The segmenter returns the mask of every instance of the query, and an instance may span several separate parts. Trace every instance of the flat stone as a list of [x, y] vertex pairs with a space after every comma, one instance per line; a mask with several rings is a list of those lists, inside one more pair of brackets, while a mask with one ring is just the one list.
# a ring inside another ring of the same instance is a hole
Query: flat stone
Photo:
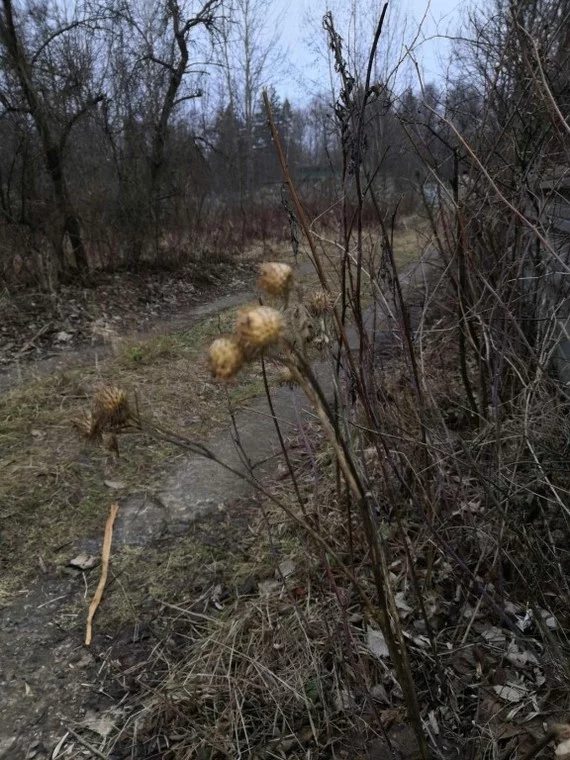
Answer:
[[168, 515], [162, 500], [155, 494], [148, 492], [144, 493], [135, 493], [119, 500], [119, 510], [114, 527], [113, 538], [113, 547], [118, 548], [125, 545], [140, 546], [146, 546], [166, 532], [168, 528]]

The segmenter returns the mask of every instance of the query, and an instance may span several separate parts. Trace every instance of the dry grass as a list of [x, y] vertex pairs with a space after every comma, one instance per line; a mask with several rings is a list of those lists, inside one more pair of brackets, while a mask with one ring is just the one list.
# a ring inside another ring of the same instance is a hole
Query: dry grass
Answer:
[[204, 351], [210, 340], [233, 321], [235, 310], [227, 310], [185, 332], [121, 344], [117, 355], [100, 361], [97, 365], [48, 376], [15, 389], [0, 397], [0, 497], [2, 524], [2, 578], [0, 596], [6, 597], [28, 579], [37, 568], [39, 559], [47, 564], [66, 562], [68, 543], [99, 531], [110, 503], [118, 494], [104, 485], [106, 480], [123, 482], [125, 491], [152, 488], [162, 476], [166, 460], [171, 465], [181, 454], [168, 445], [131, 436], [121, 437], [120, 459], [101, 448], [80, 444], [69, 424], [88, 404], [94, 389], [103, 382], [124, 387], [147, 414], [167, 426], [184, 430], [186, 434], [206, 439], [227, 417], [227, 398], [235, 405], [260, 393], [263, 381], [254, 367], [227, 390], [211, 381], [204, 359]]
[[[401, 723], [404, 713], [397, 705], [386, 711], [387, 694], [394, 688], [392, 673], [370, 643], [379, 640], [360, 613], [359, 599], [328, 561], [307, 543], [302, 532], [277, 509], [257, 503], [256, 510], [239, 508], [214, 527], [219, 539], [225, 530], [232, 531], [232, 551], [210, 562], [186, 552], [183, 559], [186, 577], [194, 580], [183, 599], [177, 602], [170, 593], [161, 610], [162, 627], [150, 659], [139, 663], [129, 674], [137, 689], [130, 702], [128, 718], [106, 747], [108, 753], [140, 743], [149, 752], [171, 760], [188, 760], [195, 757], [232, 758], [241, 756], [306, 758], [347, 757], [347, 746], [358, 744], [358, 735], [376, 709], [383, 709], [383, 725]], [[341, 526], [337, 508], [321, 504], [320, 519], [327, 519], [333, 532]], [[381, 737], [381, 725], [367, 734], [369, 739]], [[299, 467], [307, 476], [312, 469], [307, 461]], [[277, 489], [277, 496], [289, 500], [287, 490]], [[371, 703], [365, 695], [375, 686], [375, 698]], [[347, 662], [347, 646], [355, 653]]]
[[[527, 395], [506, 399], [500, 408], [501, 426], [492, 418], [477, 421], [467, 412], [457, 358], [459, 349], [453, 311], [438, 306], [422, 320], [415, 344], [425, 400], [421, 422], [405, 356], [401, 349], [376, 377], [382, 424], [378, 430], [359, 425], [359, 410], [343, 412], [355, 463], [365, 472], [376, 511], [375, 526], [388, 550], [391, 584], [409, 652], [426, 731], [440, 756], [449, 757], [471, 745], [473, 758], [522, 756], [541, 731], [543, 718], [565, 719], [568, 641], [565, 632], [568, 611], [565, 495], [570, 489], [565, 463], [570, 439], [561, 402], [547, 377]], [[265, 504], [265, 514], [229, 513], [226, 518], [233, 533], [233, 552], [208, 565], [186, 554], [188, 577], [200, 579], [184, 601], [166, 600], [162, 618], [167, 630], [158, 632], [153, 657], [138, 666], [134, 711], [110, 746], [131, 746], [136, 737], [146, 748], [171, 760], [205, 757], [215, 760], [238, 757], [363, 757], [365, 744], [387, 753], [380, 734], [385, 727], [394, 743], [404, 734], [407, 757], [414, 757], [400, 689], [378, 632], [373, 632], [353, 583], [348, 582], [334, 556], [348, 563], [371, 599], [373, 571], [362, 526], [354, 513], [348, 518], [346, 499], [335, 488], [335, 458], [321, 433], [309, 428], [290, 451], [303, 502], [304, 516], [331, 551], [314, 544], [290, 516]], [[292, 514], [301, 514], [290, 488], [282, 487], [275, 492]], [[477, 367], [468, 364], [469, 380], [476, 385]]]
[[[460, 391], [455, 345], [440, 325], [424, 334], [421, 347], [432, 401], [429, 469], [422, 471], [424, 452], [403, 363], [382, 372], [382, 382], [391, 395], [381, 433], [392, 442], [390, 454], [411, 490], [401, 489], [397, 477], [385, 478], [376, 446], [378, 431], [354, 431], [354, 456], [366, 466], [378, 509], [377, 526], [388, 547], [393, 587], [430, 739], [442, 757], [452, 756], [472, 732], [473, 758], [496, 756], [504, 750], [524, 753], [541, 729], [541, 716], [563, 720], [567, 704], [565, 693], [567, 640], [561, 626], [569, 611], [550, 553], [565, 567], [564, 516], [545, 504], [544, 520], [529, 517], [538, 486], [536, 471], [517, 475], [525, 426], [524, 416], [513, 413], [503, 429], [507, 440], [501, 469], [484, 472], [495, 445], [495, 426], [474, 427], [467, 416], [447, 421]], [[386, 727], [392, 741], [406, 743], [405, 756], [414, 756], [400, 690], [378, 633], [372, 630], [357, 593], [331, 557], [313, 544], [291, 518], [266, 503], [263, 512], [235, 510], [224, 517], [233, 533], [233, 551], [210, 563], [186, 553], [181, 566], [188, 578], [199, 579], [182, 601], [167, 597], [161, 617], [167, 628], [158, 634], [152, 659], [137, 665], [135, 709], [107, 749], [131, 746], [135, 734], [145, 747], [171, 760], [205, 757], [217, 760], [242, 756], [306, 758], [365, 756], [365, 746], [387, 751], [381, 732]], [[369, 595], [373, 595], [372, 570], [364, 538], [356, 520], [353, 524], [351, 557], [347, 556], [347, 505], [338, 501], [334, 485], [334, 459], [322, 435], [312, 429], [292, 448], [293, 466], [305, 500], [304, 511], [332, 550], [349, 562]], [[545, 386], [530, 418], [533, 444], [552, 468], [561, 466], [568, 443], [566, 431], [555, 424], [560, 410]], [[530, 609], [534, 612], [529, 630], [509, 629], [500, 614], [522, 621]], [[293, 513], [301, 514], [288, 487], [274, 491]], [[561, 471], [556, 487], [568, 488], [567, 476]], [[557, 621], [557, 629], [547, 631], [546, 615]], [[415, 588], [421, 589], [422, 609]]]
[[[424, 252], [432, 247], [433, 237], [426, 219], [419, 215], [399, 220], [393, 231], [393, 249], [395, 262], [399, 272], [403, 273], [421, 258]], [[332, 290], [338, 289], [344, 254], [343, 245], [326, 234], [315, 234], [320, 244], [319, 249], [323, 269], [332, 286]], [[377, 228], [366, 229], [363, 236], [364, 258], [364, 272], [376, 274], [383, 264], [383, 256], [381, 244], [381, 236]], [[320, 287], [319, 278], [309, 259], [306, 246], [302, 244], [295, 272], [295, 281], [306, 292]], [[267, 260], [285, 261], [290, 264], [295, 264], [290, 248], [282, 246], [270, 249], [266, 254]], [[369, 304], [373, 297], [370, 285], [370, 279], [365, 273], [363, 299]]]

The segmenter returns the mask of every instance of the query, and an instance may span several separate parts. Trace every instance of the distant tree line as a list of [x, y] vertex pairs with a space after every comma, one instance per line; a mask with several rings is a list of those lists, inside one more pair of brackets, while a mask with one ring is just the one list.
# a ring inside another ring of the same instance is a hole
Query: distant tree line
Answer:
[[[270, 84], [279, 61], [275, 59], [276, 42], [263, 35], [263, 24], [271, 6], [270, 0], [86, 0], [71, 5], [48, 0], [0, 0], [0, 270], [6, 279], [53, 287], [68, 279], [87, 280], [96, 269], [176, 266], [201, 255], [229, 253], [253, 239], [272, 235], [286, 220], [280, 208], [281, 177], [260, 100], [262, 87]], [[503, 37], [547, 17], [558, 24], [552, 38], [547, 76], [556, 87], [567, 87], [568, 26], [564, 0], [520, 1], [520, 17], [513, 17], [512, 6], [497, 0], [493, 15], [473, 20], [486, 44], [470, 54], [463, 47], [464, 73], [441, 86], [393, 87], [388, 80], [374, 81], [375, 93], [367, 108], [364, 167], [385, 204], [408, 198], [411, 209], [413, 193], [427, 181], [452, 181], [458, 160], [470, 163], [463, 142], [471, 140], [497, 145], [496, 137], [516, 141], [519, 153], [533, 139], [550, 140], [543, 110], [534, 117], [530, 84], [517, 74], [517, 66], [528, 80], [513, 38], [510, 58], [496, 46]], [[305, 201], [322, 211], [342, 193], [342, 136], [332, 96], [324, 92], [300, 108], [270, 88], [272, 108], [295, 180], [303, 184]], [[522, 110], [507, 124], [504, 120], [518, 101]], [[491, 98], [488, 84], [494, 65], [496, 72]], [[361, 97], [362, 82], [355, 78], [356, 98]]]

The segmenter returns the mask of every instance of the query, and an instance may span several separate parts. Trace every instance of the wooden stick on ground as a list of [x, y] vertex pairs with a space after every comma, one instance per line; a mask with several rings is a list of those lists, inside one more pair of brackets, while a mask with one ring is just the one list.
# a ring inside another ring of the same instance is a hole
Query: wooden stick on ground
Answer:
[[85, 644], [89, 647], [92, 637], [92, 621], [95, 613], [101, 601], [106, 583], [108, 574], [108, 570], [114, 524], [119, 508], [119, 504], [112, 504], [110, 513], [106, 523], [102, 554], [102, 568], [99, 583], [89, 609], [87, 620]]

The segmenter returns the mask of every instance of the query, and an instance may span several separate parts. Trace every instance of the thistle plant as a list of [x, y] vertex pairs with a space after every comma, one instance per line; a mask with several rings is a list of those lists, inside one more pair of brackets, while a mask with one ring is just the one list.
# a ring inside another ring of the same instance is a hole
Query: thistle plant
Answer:
[[238, 313], [235, 325], [235, 338], [246, 356], [257, 356], [259, 351], [274, 345], [278, 343], [284, 334], [284, 318], [282, 312], [271, 307], [261, 306], [244, 308]]
[[84, 411], [82, 415], [70, 421], [80, 438], [92, 443], [105, 446], [105, 448], [119, 456], [117, 434], [124, 432], [128, 429], [140, 429], [141, 424], [138, 414], [131, 405], [126, 391], [115, 386], [102, 385], [92, 395], [90, 408]]
[[290, 291], [293, 279], [293, 268], [287, 264], [275, 262], [267, 262], [260, 265], [260, 276], [258, 282], [258, 287], [267, 294], [280, 297], [286, 299]]
[[235, 376], [242, 366], [245, 360], [245, 357], [242, 349], [238, 342], [232, 337], [222, 337], [214, 341], [211, 345], [209, 351], [209, 367], [214, 377], [219, 380], [230, 380]]
[[[210, 371], [216, 380], [227, 381], [233, 379], [244, 365], [268, 354], [280, 360], [283, 366], [279, 382], [283, 384], [294, 384], [294, 372], [290, 367], [298, 365], [294, 355], [298, 352], [306, 359], [306, 345], [312, 338], [314, 327], [307, 329], [307, 321], [311, 319], [308, 311], [303, 304], [296, 304], [294, 308], [289, 306], [289, 300], [293, 285], [293, 269], [287, 264], [276, 262], [263, 262], [259, 268], [258, 287], [266, 294], [277, 300], [276, 306], [259, 305], [245, 307], [238, 312], [232, 335], [216, 339], [210, 346], [208, 355]], [[299, 319], [299, 313], [307, 314], [307, 319]]]

